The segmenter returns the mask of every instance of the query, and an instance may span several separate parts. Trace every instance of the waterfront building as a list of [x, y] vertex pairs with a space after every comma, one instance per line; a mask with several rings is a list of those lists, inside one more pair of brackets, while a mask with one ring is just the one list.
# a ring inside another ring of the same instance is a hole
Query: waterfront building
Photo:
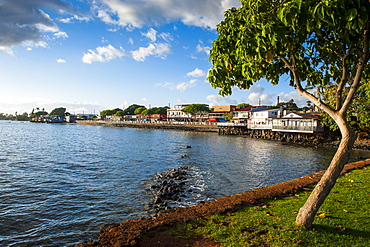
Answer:
[[153, 114], [149, 116], [151, 122], [155, 122], [153, 123], [167, 121], [167, 114]]
[[244, 123], [246, 124], [251, 117], [253, 113], [253, 112], [267, 110], [267, 106], [249, 106], [240, 109], [236, 109], [233, 113], [233, 117], [231, 121], [235, 123]]
[[283, 111], [282, 109], [270, 109], [272, 110], [257, 111], [252, 113], [252, 115], [248, 120], [248, 128], [251, 129], [272, 129], [272, 123], [273, 119], [278, 117], [282, 115]]
[[[190, 122], [194, 119], [192, 115], [187, 113], [183, 112], [182, 109], [191, 104], [178, 104], [180, 105], [175, 105], [173, 109], [167, 109], [167, 120], [171, 122]], [[205, 104], [207, 107], [209, 106]], [[195, 118], [196, 120], [196, 115]]]
[[234, 105], [226, 105], [222, 106], [214, 106], [211, 108], [212, 112], [208, 113], [208, 121], [211, 122], [226, 122], [225, 117], [226, 115], [235, 111], [236, 110], [236, 106]]
[[320, 113], [316, 112], [305, 113], [297, 112], [291, 112], [286, 114], [280, 118], [272, 120], [272, 131], [288, 132], [303, 133], [315, 133], [324, 132], [324, 127], [320, 125], [319, 119]]

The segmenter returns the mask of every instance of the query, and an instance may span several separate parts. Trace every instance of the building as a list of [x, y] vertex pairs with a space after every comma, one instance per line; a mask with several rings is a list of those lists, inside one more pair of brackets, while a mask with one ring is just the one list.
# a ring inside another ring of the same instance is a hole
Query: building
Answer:
[[[180, 105], [175, 105], [173, 109], [168, 109], [167, 112], [167, 120], [171, 122], [189, 122], [193, 121], [202, 116], [193, 116], [190, 114], [183, 112], [182, 109], [191, 104], [182, 104]], [[208, 107], [208, 105], [204, 104], [204, 105]], [[205, 114], [200, 114], [203, 115]]]
[[151, 122], [158, 122], [167, 121], [167, 114], [153, 114], [149, 116]]
[[233, 112], [233, 117], [231, 121], [235, 123], [247, 123], [249, 118], [253, 115], [253, 112], [267, 110], [267, 106], [248, 106], [248, 107], [237, 109]]
[[[236, 106], [234, 105], [227, 105], [223, 106], [214, 106], [211, 108], [212, 112], [208, 113], [208, 121], [213, 122], [226, 122], [225, 118], [227, 114], [234, 112], [236, 110]], [[232, 114], [230, 117], [232, 118]]]
[[252, 113], [252, 115], [248, 120], [248, 128], [253, 129], [272, 129], [273, 121], [273, 119], [281, 116], [283, 111], [282, 109], [272, 109], [270, 110], [256, 111]]
[[109, 120], [112, 121], [118, 121], [116, 122], [120, 121], [123, 121], [123, 117], [119, 116], [115, 116], [113, 115], [111, 116], [110, 116]]
[[305, 133], [311, 133], [324, 132], [324, 127], [320, 125], [319, 120], [320, 113], [315, 112], [305, 113], [295, 112], [291, 112], [286, 114], [280, 118], [272, 120], [272, 131], [288, 132]]

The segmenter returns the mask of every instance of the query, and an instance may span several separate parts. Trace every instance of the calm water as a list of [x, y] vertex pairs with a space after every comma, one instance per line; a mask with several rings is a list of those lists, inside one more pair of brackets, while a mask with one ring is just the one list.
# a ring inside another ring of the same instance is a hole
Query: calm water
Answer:
[[[0, 121], [0, 246], [68, 246], [90, 238], [97, 239], [101, 225], [146, 216], [146, 206], [150, 199], [146, 191], [155, 174], [183, 166], [189, 166], [194, 177], [191, 186], [197, 190], [191, 199], [185, 200], [179, 206], [193, 205], [202, 200], [209, 200], [292, 179], [325, 169], [333, 154], [333, 150], [284, 145], [278, 142], [253, 140], [238, 136], [219, 136], [214, 133], [204, 133], [151, 130], [74, 125], [33, 124], [26, 122], [16, 122]], [[356, 152], [354, 156], [370, 157], [369, 152]], [[181, 158], [185, 153], [189, 158]]]

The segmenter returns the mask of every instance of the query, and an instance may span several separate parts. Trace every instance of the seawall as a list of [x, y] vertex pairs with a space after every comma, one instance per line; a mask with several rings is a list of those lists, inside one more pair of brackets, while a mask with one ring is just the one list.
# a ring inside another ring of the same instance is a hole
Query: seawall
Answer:
[[139, 123], [126, 121], [126, 122], [121, 121], [117, 122], [111, 121], [77, 121], [76, 124], [87, 125], [103, 126], [112, 127], [118, 127], [139, 128], [154, 129], [177, 130], [185, 131], [206, 132], [218, 132], [218, 126], [216, 125], [198, 124], [194, 123], [182, 124], [158, 123], [149, 123], [141, 122]]

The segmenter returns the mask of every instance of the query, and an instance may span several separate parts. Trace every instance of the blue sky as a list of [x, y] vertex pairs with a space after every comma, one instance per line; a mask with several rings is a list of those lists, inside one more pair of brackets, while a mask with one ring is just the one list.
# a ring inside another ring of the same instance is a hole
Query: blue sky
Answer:
[[223, 12], [232, 7], [240, 6], [239, 0], [74, 0], [69, 1], [57, 0], [0, 0], [0, 91], [0, 113], [10, 114], [28, 112], [37, 107], [50, 111], [57, 107], [66, 107], [70, 113], [98, 113], [103, 109], [124, 108], [134, 103], [154, 107], [187, 103], [206, 103], [212, 105], [223, 105], [244, 103], [257, 104], [260, 98], [262, 104], [275, 104], [278, 94], [281, 101], [287, 101], [293, 98], [299, 105], [305, 105], [306, 99], [302, 97], [284, 80], [276, 87], [264, 81], [257, 82], [250, 90], [235, 89], [230, 97], [220, 97], [217, 89], [212, 88], [206, 80], [207, 73], [211, 66], [208, 57], [213, 40], [217, 37], [216, 26], [223, 18]]

